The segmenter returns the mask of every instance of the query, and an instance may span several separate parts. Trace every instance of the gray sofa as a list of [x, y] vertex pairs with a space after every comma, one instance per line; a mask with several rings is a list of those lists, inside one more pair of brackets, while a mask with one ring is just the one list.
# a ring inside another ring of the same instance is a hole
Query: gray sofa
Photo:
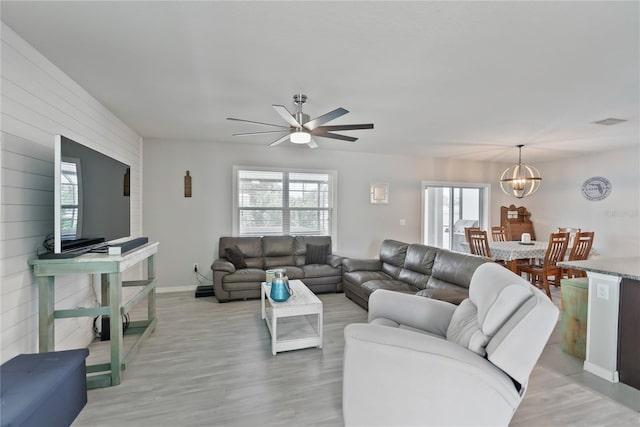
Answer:
[[392, 240], [384, 240], [381, 245], [379, 259], [344, 259], [342, 281], [345, 295], [367, 310], [369, 297], [377, 288], [417, 295], [458, 304], [468, 297], [468, 290], [472, 275], [479, 265], [491, 261], [487, 258], [454, 252], [439, 248], [418, 244], [410, 244]]
[[[263, 237], [220, 237], [219, 242], [219, 258], [212, 263], [214, 293], [219, 302], [260, 297], [260, 288], [261, 282], [265, 281], [266, 270], [282, 268], [286, 270], [286, 274], [289, 279], [301, 279], [309, 289], [316, 293], [342, 291], [342, 258], [331, 253], [331, 236], [265, 236]], [[328, 253], [321, 263], [307, 263], [307, 244], [316, 247], [328, 245]], [[241, 252], [247, 267], [237, 269], [231, 261], [225, 256], [228, 248], [237, 247]]]

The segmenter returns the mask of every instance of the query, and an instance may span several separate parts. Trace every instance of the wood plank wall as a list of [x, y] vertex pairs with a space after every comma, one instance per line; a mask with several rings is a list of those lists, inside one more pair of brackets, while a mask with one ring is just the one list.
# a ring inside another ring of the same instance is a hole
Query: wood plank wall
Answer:
[[[54, 135], [61, 134], [126, 163], [132, 165], [131, 188], [131, 237], [140, 237], [142, 228], [141, 182], [142, 178], [142, 139], [106, 108], [6, 25], [1, 23], [0, 139], [1, 187], [0, 233], [0, 364], [20, 353], [37, 352], [37, 289], [27, 261], [35, 256], [46, 236], [53, 231], [53, 153]], [[93, 307], [97, 299], [94, 290], [99, 291], [99, 276], [62, 276], [56, 283], [56, 308]], [[92, 318], [56, 320], [56, 350], [85, 347], [92, 338]]]

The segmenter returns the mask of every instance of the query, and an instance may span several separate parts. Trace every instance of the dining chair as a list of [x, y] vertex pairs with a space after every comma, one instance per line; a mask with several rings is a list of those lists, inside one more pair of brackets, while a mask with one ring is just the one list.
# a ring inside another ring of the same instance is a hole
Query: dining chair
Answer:
[[495, 242], [502, 241], [506, 241], [507, 240], [505, 227], [501, 226], [493, 226], [495, 227], [491, 227], [491, 231], [492, 239]]
[[469, 234], [472, 231], [478, 231], [481, 229], [478, 227], [465, 227], [464, 229], [466, 241], [471, 245]]
[[490, 248], [489, 248], [487, 232], [483, 230], [478, 229], [476, 230], [471, 230], [468, 232], [469, 240], [470, 252], [473, 254], [483, 256], [487, 258], [492, 258]]
[[[590, 253], [594, 238], [594, 232], [576, 232], [574, 239], [574, 243], [569, 256], [569, 261], [582, 260], [586, 260]], [[579, 277], [586, 277], [586, 272], [582, 270], [568, 269], [566, 275], [568, 278]]]
[[[551, 294], [549, 284], [552, 283], [556, 286], [559, 286], [559, 282], [562, 277], [563, 272], [561, 267], [557, 266], [557, 262], [563, 260], [565, 256], [568, 244], [569, 236], [568, 232], [551, 233], [544, 259], [542, 264], [526, 264], [518, 266], [518, 274], [526, 273], [528, 279], [533, 285], [542, 288], [551, 300]], [[553, 276], [553, 280], [549, 279]]]
[[567, 227], [558, 227], [557, 233], [558, 232], [565, 232], [569, 233], [569, 238], [568, 247], [569, 249], [573, 247], [573, 243], [575, 238], [576, 233], [577, 233], [581, 232], [581, 228]]

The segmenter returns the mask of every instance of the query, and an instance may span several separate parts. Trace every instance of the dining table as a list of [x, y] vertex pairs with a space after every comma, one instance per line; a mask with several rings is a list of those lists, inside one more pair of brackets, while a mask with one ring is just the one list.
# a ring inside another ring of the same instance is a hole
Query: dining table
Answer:
[[[536, 241], [532, 240], [530, 243], [526, 243], [518, 241], [490, 241], [488, 242], [492, 257], [494, 260], [504, 261], [507, 267], [517, 274], [518, 260], [529, 259], [544, 259], [549, 242], [547, 241]], [[461, 242], [457, 247], [458, 252], [470, 253], [469, 242]], [[590, 255], [595, 255], [598, 253], [592, 248]], [[567, 248], [566, 257], [568, 257], [571, 248]]]

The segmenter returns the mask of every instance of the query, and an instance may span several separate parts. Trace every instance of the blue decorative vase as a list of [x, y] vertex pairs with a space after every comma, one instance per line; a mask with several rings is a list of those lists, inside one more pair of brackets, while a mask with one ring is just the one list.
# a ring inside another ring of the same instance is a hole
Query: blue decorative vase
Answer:
[[288, 281], [288, 277], [284, 276], [282, 271], [275, 271], [275, 277], [272, 281], [270, 296], [273, 301], [279, 302], [283, 302], [289, 299], [292, 293]]

